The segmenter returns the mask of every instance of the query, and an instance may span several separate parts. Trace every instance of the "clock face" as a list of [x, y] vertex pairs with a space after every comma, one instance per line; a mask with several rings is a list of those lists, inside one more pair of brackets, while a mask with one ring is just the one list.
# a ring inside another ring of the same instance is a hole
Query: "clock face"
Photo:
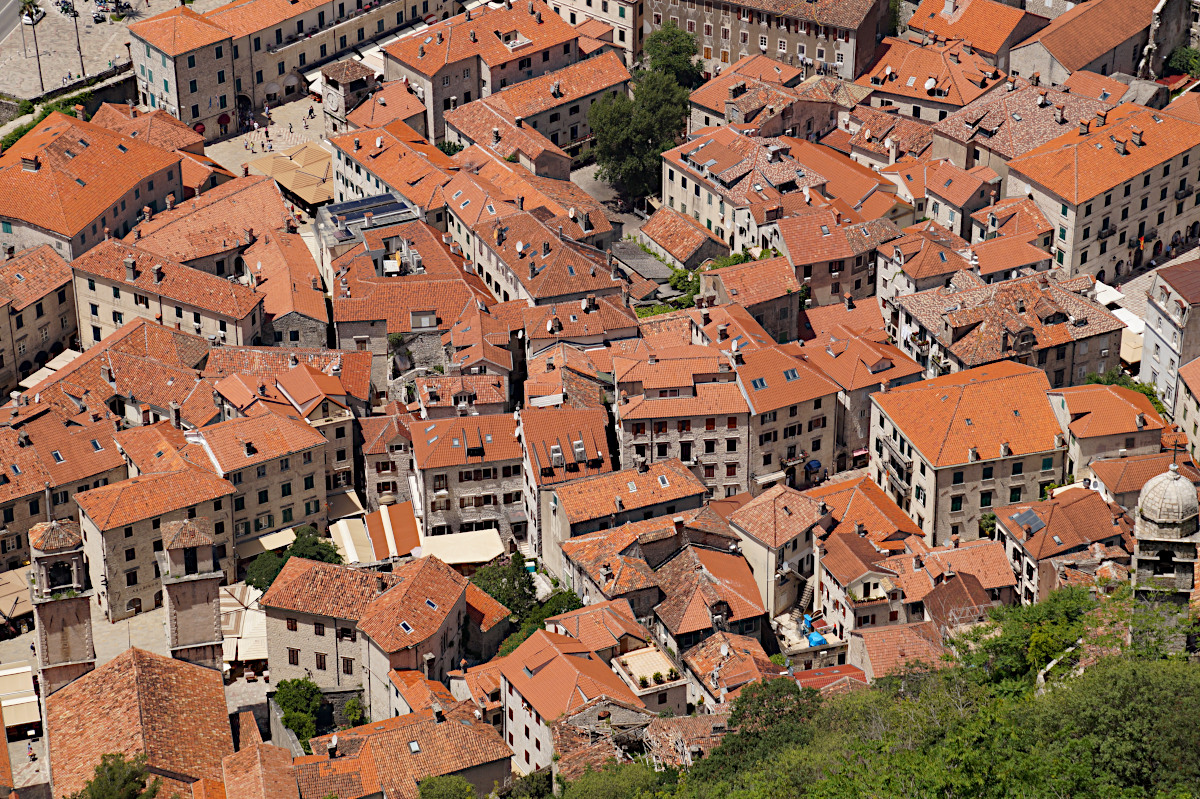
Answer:
[[339, 110], [339, 100], [337, 95], [330, 95], [327, 100], [327, 104], [329, 108], [329, 110], [335, 113]]

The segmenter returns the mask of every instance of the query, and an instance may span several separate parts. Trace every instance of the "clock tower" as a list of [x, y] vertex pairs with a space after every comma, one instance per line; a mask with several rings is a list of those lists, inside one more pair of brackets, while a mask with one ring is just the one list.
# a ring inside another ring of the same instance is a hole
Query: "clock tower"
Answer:
[[372, 70], [360, 61], [349, 59], [328, 65], [322, 69], [322, 100], [324, 111], [324, 135], [328, 137], [342, 134], [347, 131], [346, 115], [361, 103], [377, 87], [378, 82]]

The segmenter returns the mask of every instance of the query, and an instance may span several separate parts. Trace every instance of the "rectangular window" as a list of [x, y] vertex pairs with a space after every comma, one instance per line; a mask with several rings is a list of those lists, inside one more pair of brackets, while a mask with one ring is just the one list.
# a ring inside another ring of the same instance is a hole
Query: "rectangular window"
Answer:
[[288, 648], [288, 663], [292, 666], [299, 666], [299, 649]]

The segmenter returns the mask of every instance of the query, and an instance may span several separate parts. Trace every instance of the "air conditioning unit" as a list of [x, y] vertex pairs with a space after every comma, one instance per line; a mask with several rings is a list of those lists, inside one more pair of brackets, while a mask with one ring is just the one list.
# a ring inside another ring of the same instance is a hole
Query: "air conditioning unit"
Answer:
[[1107, 349], [1103, 349], [1100, 353], [1101, 357], [1107, 357], [1109, 354], [1109, 350]]

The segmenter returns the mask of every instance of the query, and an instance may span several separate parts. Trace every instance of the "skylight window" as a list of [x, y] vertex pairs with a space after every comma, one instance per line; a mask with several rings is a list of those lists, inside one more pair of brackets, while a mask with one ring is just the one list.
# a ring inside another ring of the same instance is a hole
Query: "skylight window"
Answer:
[[77, 140], [80, 146], [86, 148], [90, 146], [88, 142], [82, 139]]
[[119, 151], [123, 153], [124, 153], [128, 152], [128, 148], [124, 145], [122, 144], [118, 144], [117, 146]]
[[418, 741], [410, 741], [408, 745], [410, 750], [410, 753], [415, 754], [419, 753], [421, 751]]
[[945, 252], [939, 252], [939, 257], [942, 263], [949, 261]]
[[632, 481], [627, 481], [627, 487], [628, 491], [632, 493], [637, 491], [637, 487], [636, 483]]
[[568, 265], [567, 270], [569, 274], [569, 275], [573, 276], [577, 275], [573, 266]]
[[452, 199], [457, 200], [460, 195], [464, 192], [460, 189], [460, 190], [456, 191], [454, 195], [453, 194]]
[[916, 77], [914, 76], [910, 76], [907, 81], [906, 84], [907, 87], [912, 87], [915, 85]]
[[460, 445], [460, 439], [456, 438], [452, 438], [452, 447], [459, 447]]
[[494, 215], [496, 212], [494, 206], [489, 202], [485, 207], [488, 213]]
[[953, 180], [953, 178], [949, 179], [947, 179], [944, 184], [944, 187], [948, 187], [952, 184]]
[[752, 380], [752, 386], [754, 390], [764, 390], [767, 386], [767, 381], [763, 378], [756, 378]]
[[25, 279], [22, 273], [16, 273], [15, 275], [16, 279], [20, 282], [23, 282]]
[[63, 154], [72, 159], [76, 157], [76, 155], [73, 151], [69, 149], [65, 149]]
[[103, 447], [97, 439], [92, 439], [91, 444], [95, 452], [99, 452], [103, 450]]
[[75, 181], [78, 185], [82, 187], [86, 186], [86, 183], [81, 179], [76, 177]]
[[65, 460], [60, 451], [54, 450], [51, 454], [56, 464], [62, 464]]
[[786, 380], [790, 382], [798, 379], [799, 375], [797, 369], [789, 369], [784, 372], [785, 381]]
[[425, 599], [425, 604], [432, 609], [436, 611], [438, 607], [436, 603], [429, 599]]
[[407, 634], [411, 634], [413, 632], [413, 628], [405, 621], [400, 621], [399, 625], [403, 631]]
[[432, 431], [436, 428], [436, 425], [432, 424], [425, 428], [425, 433], [428, 433]]
[[829, 229], [827, 225], [821, 225], [820, 227], [822, 235], [825, 236], [829, 235], [830, 233]]
[[669, 482], [667, 477], [661, 474], [658, 478], [659, 485], [664, 488], [669, 487]]
[[469, 205], [470, 201], [469, 199], [464, 201], [460, 204], [460, 210], [465, 208]]
[[492, 443], [493, 437], [492, 439], [492, 434], [488, 433], [487, 433], [485, 434], [484, 435], [484, 439], [485, 443]]
[[12, 464], [11, 467], [13, 474], [18, 476], [22, 474], [20, 467], [16, 464]]

